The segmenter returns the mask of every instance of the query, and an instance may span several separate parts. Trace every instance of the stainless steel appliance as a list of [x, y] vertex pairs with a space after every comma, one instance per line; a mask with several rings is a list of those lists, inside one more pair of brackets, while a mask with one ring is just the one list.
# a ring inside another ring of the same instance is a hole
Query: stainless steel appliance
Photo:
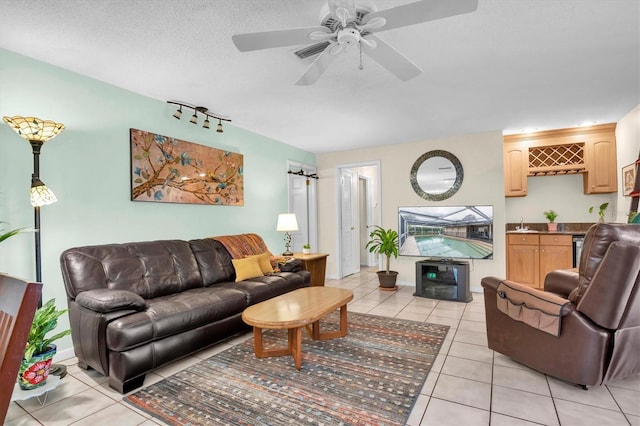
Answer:
[[572, 241], [573, 243], [573, 267], [578, 267], [580, 262], [580, 258], [583, 245], [584, 237], [584, 235], [573, 235]]

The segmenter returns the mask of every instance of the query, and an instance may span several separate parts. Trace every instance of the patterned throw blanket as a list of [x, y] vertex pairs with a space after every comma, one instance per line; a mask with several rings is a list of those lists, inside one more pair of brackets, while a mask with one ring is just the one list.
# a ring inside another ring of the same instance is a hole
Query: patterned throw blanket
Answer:
[[248, 256], [261, 254], [266, 252], [273, 256], [267, 247], [263, 239], [259, 235], [252, 233], [248, 234], [244, 234], [210, 237], [220, 242], [228, 251], [232, 257], [236, 259]]

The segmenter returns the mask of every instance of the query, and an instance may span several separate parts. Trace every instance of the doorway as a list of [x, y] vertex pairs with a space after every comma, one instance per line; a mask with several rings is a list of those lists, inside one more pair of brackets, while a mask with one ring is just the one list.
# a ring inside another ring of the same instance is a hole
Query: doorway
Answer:
[[380, 161], [349, 164], [337, 166], [336, 181], [337, 204], [338, 231], [338, 276], [342, 278], [360, 271], [361, 266], [374, 266], [377, 262], [376, 256], [368, 252], [366, 248], [371, 226], [380, 225]]
[[289, 212], [295, 213], [299, 230], [291, 233], [292, 236], [291, 247], [294, 252], [301, 252], [304, 244], [310, 244], [312, 251], [318, 251], [317, 224], [317, 179], [316, 168], [310, 165], [289, 161], [288, 164], [288, 182]]

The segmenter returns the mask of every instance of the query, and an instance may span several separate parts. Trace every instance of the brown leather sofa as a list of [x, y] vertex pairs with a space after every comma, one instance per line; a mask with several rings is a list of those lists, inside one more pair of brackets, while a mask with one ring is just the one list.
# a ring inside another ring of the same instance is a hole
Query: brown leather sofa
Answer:
[[126, 393], [142, 385], [147, 372], [213, 344], [222, 339], [248, 329], [241, 319], [242, 312], [248, 306], [298, 288], [309, 286], [311, 274], [307, 271], [281, 272], [237, 282], [231, 255], [221, 243], [213, 239], [199, 239], [190, 241], [172, 240], [116, 244], [71, 248], [62, 253], [60, 259], [63, 278], [66, 289], [74, 350], [81, 368], [92, 368], [109, 378], [109, 385], [121, 393]]
[[546, 276], [544, 291], [494, 277], [483, 277], [488, 347], [522, 364], [544, 373], [584, 387], [607, 383], [640, 373], [640, 226], [627, 224], [595, 224], [586, 234], [578, 270], [554, 271]]

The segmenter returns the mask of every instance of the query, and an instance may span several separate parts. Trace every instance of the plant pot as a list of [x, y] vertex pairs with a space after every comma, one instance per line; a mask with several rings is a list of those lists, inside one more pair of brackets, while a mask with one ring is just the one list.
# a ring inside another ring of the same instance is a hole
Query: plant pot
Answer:
[[309, 248], [303, 248], [302, 251], [302, 253], [306, 255], [311, 253], [311, 249]]
[[397, 288], [396, 284], [398, 273], [397, 271], [390, 271], [387, 275], [386, 271], [378, 271], [377, 274], [380, 286], [381, 289], [386, 290], [396, 290]]
[[558, 224], [556, 223], [548, 223], [548, 231], [557, 231], [557, 228]]
[[19, 371], [18, 380], [20, 388], [24, 390], [29, 390], [37, 388], [44, 385], [48, 377], [52, 361], [53, 358], [56, 352], [56, 345], [51, 345], [46, 352], [39, 354], [34, 354], [28, 362], [23, 359], [20, 366]]

